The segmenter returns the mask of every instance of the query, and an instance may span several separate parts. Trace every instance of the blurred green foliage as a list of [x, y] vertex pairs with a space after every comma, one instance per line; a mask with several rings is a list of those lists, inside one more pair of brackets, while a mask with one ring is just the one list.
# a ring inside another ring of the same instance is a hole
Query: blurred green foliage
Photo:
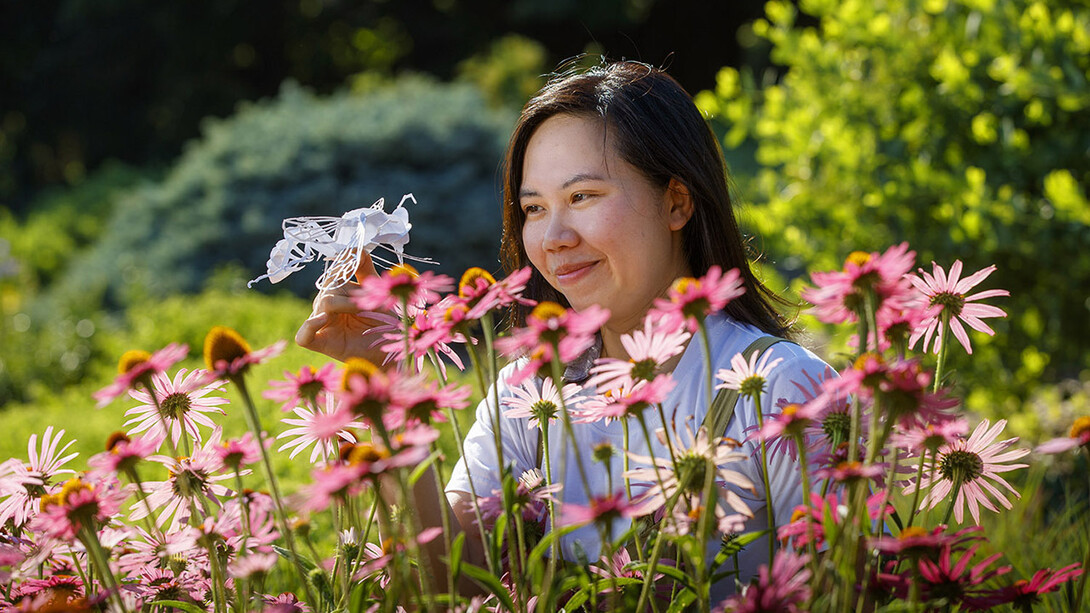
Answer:
[[1090, 205], [1086, 198], [1090, 169], [1090, 6], [1077, 2], [962, 0], [802, 0], [797, 11], [792, 3], [776, 0], [766, 4], [766, 18], [755, 23], [752, 30], [772, 43], [772, 60], [785, 68], [780, 78], [764, 79], [726, 67], [719, 73], [716, 90], [699, 93], [698, 103], [722, 128], [728, 154], [752, 150], [758, 171], [738, 179], [743, 196], [753, 202], [747, 220], [780, 270], [798, 290], [805, 271], [838, 268], [852, 250], [880, 250], [907, 239], [929, 271], [932, 258], [946, 267], [961, 258], [969, 273], [994, 262], [999, 268], [982, 287], [1009, 289], [1011, 298], [992, 301], [1008, 312], [1008, 319], [996, 322], [997, 338], [974, 334], [974, 356], [951, 352], [961, 381], [972, 389], [969, 404], [989, 415], [1014, 412], [1039, 383], [1090, 377], [1090, 305], [1085, 290], [1090, 284]]
[[520, 108], [545, 84], [546, 62], [546, 51], [542, 44], [528, 38], [512, 34], [500, 38], [492, 43], [487, 53], [470, 56], [458, 66], [458, 78], [476, 85], [483, 93], [489, 103], [497, 107]]
[[[475, 87], [440, 83], [411, 76], [375, 84], [360, 95], [344, 93], [320, 98], [289, 82], [276, 99], [242, 106], [231, 119], [206, 121], [203, 138], [191, 144], [162, 182], [143, 185], [120, 199], [99, 243], [71, 267], [51, 293], [63, 304], [98, 295], [107, 306], [120, 306], [144, 296], [153, 297], [199, 290], [216, 267], [231, 263], [241, 265], [251, 279], [263, 273], [270, 249], [282, 235], [281, 220], [288, 217], [321, 215], [338, 217], [350, 209], [369, 206], [382, 196], [391, 211], [405, 193], [414, 193], [418, 204], [407, 203], [414, 228], [407, 252], [438, 259], [442, 270], [456, 275], [469, 265], [496, 266], [499, 218], [496, 176], [512, 115], [486, 108]], [[307, 295], [311, 293], [320, 265], [286, 280], [285, 285]]]

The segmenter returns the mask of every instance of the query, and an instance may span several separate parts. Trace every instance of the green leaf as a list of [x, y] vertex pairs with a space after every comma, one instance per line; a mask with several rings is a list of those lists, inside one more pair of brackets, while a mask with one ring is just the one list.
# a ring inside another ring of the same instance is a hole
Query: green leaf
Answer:
[[441, 450], [437, 449], [418, 465], [409, 475], [408, 482], [410, 487], [416, 484], [425, 471], [429, 469], [433, 464], [441, 455]]
[[283, 547], [274, 544], [272, 546], [275, 552], [282, 558], [292, 563], [293, 558], [299, 560], [307, 571], [309, 571], [316, 568], [315, 564], [305, 557], [301, 556], [293, 556], [291, 551]]
[[466, 537], [466, 532], [460, 532], [453, 541], [451, 547], [449, 564], [451, 565], [454, 578], [456, 582], [461, 571], [462, 559], [462, 553]]
[[170, 607], [184, 611], [187, 613], [206, 613], [204, 609], [192, 603], [174, 600], [158, 600], [158, 601], [147, 603], [147, 606], [153, 607], [158, 606], [163, 606]]
[[696, 594], [693, 590], [685, 589], [676, 594], [667, 611], [667, 613], [680, 613], [686, 610], [686, 608], [694, 602], [696, 598]]
[[515, 606], [507, 589], [497, 577], [485, 569], [474, 565], [466, 563], [462, 565], [462, 571], [468, 576], [477, 582], [484, 588], [496, 596], [502, 606], [506, 607], [508, 611], [516, 611]]

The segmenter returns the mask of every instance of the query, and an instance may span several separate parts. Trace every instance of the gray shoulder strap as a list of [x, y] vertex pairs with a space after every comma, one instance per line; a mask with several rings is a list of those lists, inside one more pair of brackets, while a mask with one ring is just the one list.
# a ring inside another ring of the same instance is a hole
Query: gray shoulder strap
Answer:
[[[712, 401], [704, 420], [703, 425], [707, 428], [709, 438], [718, 438], [723, 436], [734, 413], [739, 396], [738, 390], [721, 389]], [[741, 354], [748, 360], [755, 351], [762, 355], [773, 345], [786, 339], [773, 336], [762, 336], [751, 343]]]

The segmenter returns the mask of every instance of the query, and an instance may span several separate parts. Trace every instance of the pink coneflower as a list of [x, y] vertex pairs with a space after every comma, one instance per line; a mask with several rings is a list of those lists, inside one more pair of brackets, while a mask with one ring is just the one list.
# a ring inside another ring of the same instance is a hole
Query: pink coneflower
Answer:
[[563, 505], [559, 522], [560, 526], [579, 525], [596, 522], [610, 527], [614, 520], [619, 518], [628, 519], [647, 514], [647, 509], [630, 501], [624, 491], [619, 491], [612, 494], [593, 497], [587, 506], [569, 503]]
[[904, 360], [898, 359], [889, 364], [880, 354], [866, 352], [856, 359], [851, 368], [845, 369], [839, 378], [827, 382], [825, 387], [827, 394], [854, 395], [869, 401], [878, 400], [884, 413], [905, 428], [917, 427], [951, 418], [947, 410], [957, 405], [959, 400], [945, 396], [944, 392], [929, 392], [932, 380], [930, 372], [924, 370], [917, 359]]
[[[404, 311], [400, 305], [396, 305], [391, 312], [368, 311], [360, 312], [360, 316], [378, 322], [375, 326], [364, 332], [364, 338], [371, 341], [371, 347], [377, 347], [385, 353], [384, 364], [394, 361], [404, 362], [406, 358], [405, 326], [407, 319], [409, 342], [408, 350], [414, 359], [416, 371], [422, 371], [430, 350], [450, 361], [460, 370], [464, 370], [464, 364], [451, 345], [466, 342], [466, 336], [452, 331], [453, 324], [445, 318], [453, 296], [448, 296], [428, 309], [408, 303]], [[446, 376], [445, 361], [439, 360], [440, 371]]]
[[[1001, 289], [983, 291], [969, 296], [965, 294], [997, 269], [994, 265], [983, 269], [959, 281], [962, 270], [962, 261], [956, 260], [947, 275], [942, 267], [932, 261], [933, 274], [929, 274], [920, 269], [923, 279], [913, 275], [908, 276], [913, 285], [930, 299], [929, 315], [913, 333], [908, 344], [913, 347], [920, 339], [924, 340], [922, 350], [926, 352], [930, 346], [936, 354], [942, 344], [942, 323], [944, 319], [948, 320], [951, 331], [968, 353], [973, 354], [969, 338], [961, 322], [980, 332], [994, 336], [994, 331], [981, 319], [993, 317], [1005, 317], [1006, 313], [997, 307], [974, 302], [987, 298], [1009, 296], [1009, 292]], [[933, 336], [936, 342], [932, 345], [931, 340]]]
[[742, 397], [757, 398], [763, 393], [768, 376], [777, 365], [782, 362], [782, 358], [771, 359], [771, 352], [765, 352], [758, 361], [760, 351], [754, 351], [748, 360], [740, 353], [734, 355], [731, 359], [731, 369], [720, 369], [716, 374], [716, 378], [723, 382], [715, 388], [737, 390]]
[[473, 389], [467, 385], [452, 384], [441, 387], [436, 383], [428, 381], [421, 377], [408, 377], [399, 380], [391, 389], [391, 405], [383, 417], [386, 429], [391, 430], [420, 424], [429, 425], [434, 422], [447, 422], [445, 409], [457, 410], [465, 408]]
[[286, 345], [286, 341], [280, 340], [260, 350], [251, 350], [249, 343], [235, 330], [222, 326], [214, 326], [205, 337], [203, 353], [208, 372], [204, 383], [217, 379], [232, 379], [244, 375], [252, 365], [259, 364], [282, 353]]
[[1000, 589], [996, 605], [1003, 603], [1009, 603], [1021, 611], [1034, 611], [1041, 601], [1041, 595], [1054, 591], [1062, 584], [1078, 577], [1085, 572], [1077, 562], [1055, 571], [1051, 569], [1041, 569], [1034, 573], [1030, 580], [1020, 580], [1009, 586]]
[[165, 568], [171, 563], [188, 568], [191, 559], [197, 556], [206, 556], [206, 551], [199, 547], [196, 541], [201, 532], [191, 526], [185, 525], [162, 535], [150, 533], [139, 527], [134, 528], [136, 535], [126, 541], [124, 553], [118, 557], [118, 568], [121, 572], [131, 576], [138, 574], [145, 568]]
[[805, 603], [809, 601], [812, 592], [808, 583], [811, 573], [807, 565], [809, 560], [808, 556], [785, 551], [776, 554], [770, 569], [768, 565], [761, 565], [756, 582], [748, 586], [741, 594], [728, 598], [712, 611], [716, 613], [730, 612], [735, 613], [798, 613], [804, 611]]
[[10, 519], [17, 528], [35, 515], [38, 509], [38, 500], [46, 491], [57, 476], [63, 474], [76, 474], [73, 470], [60, 468], [66, 463], [80, 454], [74, 453], [62, 456], [76, 440], [71, 440], [58, 450], [61, 440], [65, 433], [64, 429], [58, 430], [55, 437], [53, 427], [48, 425], [42, 436], [40, 448], [37, 444], [38, 434], [31, 434], [27, 446], [29, 463], [25, 464], [14, 458], [0, 465], [0, 482], [6, 483], [6, 487], [0, 487], [0, 527]]
[[691, 335], [688, 331], [665, 318], [655, 318], [649, 315], [644, 320], [644, 328], [621, 336], [620, 340], [629, 357], [628, 361], [612, 358], [599, 358], [591, 370], [592, 376], [585, 384], [588, 388], [604, 390], [622, 387], [623, 381], [649, 381], [655, 378], [665, 363], [683, 352]]
[[[366, 579], [379, 579], [381, 585], [388, 583], [389, 579], [380, 575], [380, 573], [385, 574], [387, 566], [395, 556], [403, 556], [408, 544], [390, 537], [383, 540], [381, 548], [371, 542], [366, 544], [364, 550], [364, 561], [357, 572], [353, 577], [353, 581], [358, 581]], [[422, 530], [415, 538], [416, 544], [423, 545], [433, 540], [442, 534], [442, 528], [434, 527]]]
[[188, 346], [173, 343], [152, 354], [136, 350], [126, 352], [119, 361], [119, 375], [112, 384], [92, 395], [97, 401], [97, 407], [102, 408], [118, 397], [133, 389], [139, 383], [146, 383], [153, 374], [161, 373], [186, 357], [188, 353]]
[[[509, 419], [528, 418], [527, 429], [539, 428], [543, 424], [553, 423], [561, 410], [561, 396], [557, 393], [555, 385], [551, 377], [542, 379], [530, 379], [510, 388], [513, 396], [503, 398], [500, 405], [504, 408], [503, 415]], [[578, 384], [567, 384], [562, 388], [563, 404], [570, 411], [576, 411], [582, 401], [579, 395], [582, 389]]]
[[839, 483], [849, 483], [861, 480], [874, 480], [876, 484], [880, 486], [886, 469], [882, 464], [864, 464], [860, 462], [851, 462], [845, 461], [832, 466], [820, 468], [814, 471], [814, 477], [821, 479], [830, 479]]
[[261, 461], [261, 450], [258, 441], [254, 439], [252, 432], [246, 432], [240, 438], [227, 440], [221, 445], [212, 448], [221, 465], [220, 470], [233, 472], [240, 470], [244, 467]]
[[918, 455], [926, 451], [934, 452], [944, 445], [950, 445], [961, 439], [969, 430], [968, 421], [962, 417], [957, 417], [952, 419], [948, 419], [916, 426], [907, 429], [894, 431], [890, 436], [889, 445], [894, 448], [907, 450]]
[[420, 273], [407, 264], [398, 264], [378, 276], [364, 277], [359, 289], [353, 292], [352, 297], [359, 309], [367, 311], [392, 311], [396, 305], [405, 304], [423, 306], [437, 302], [441, 293], [449, 292], [454, 287], [453, 279], [445, 275], [438, 275], [430, 271]]
[[96, 531], [117, 513], [121, 504], [129, 495], [122, 490], [116, 479], [86, 482], [76, 476], [63, 484], [58, 493], [43, 495], [40, 513], [30, 522], [29, 528], [48, 537], [71, 542], [83, 530]]
[[264, 597], [264, 601], [266, 606], [262, 613], [310, 613], [311, 609], [309, 605], [304, 602], [299, 601], [297, 597], [291, 593], [286, 592], [274, 597]]
[[200, 369], [187, 374], [187, 369], [180, 369], [172, 380], [164, 373], [158, 373], [153, 377], [155, 394], [159, 404], [158, 410], [149, 393], [144, 390], [132, 390], [129, 395], [142, 404], [126, 410], [125, 415], [132, 417], [123, 424], [130, 437], [142, 432], [160, 443], [167, 438], [163, 428], [164, 420], [170, 431], [170, 437], [176, 447], [185, 431], [199, 444], [203, 440], [198, 424], [214, 430], [217, 426], [208, 415], [214, 413], [224, 415], [225, 411], [220, 406], [229, 403], [228, 399], [214, 394], [224, 394], [223, 383], [218, 381], [208, 382], [208, 374]]
[[296, 407], [293, 411], [298, 419], [284, 418], [281, 422], [293, 427], [277, 435], [276, 440], [287, 439], [278, 451], [292, 450], [288, 458], [291, 459], [308, 448], [312, 447], [309, 461], [313, 464], [320, 458], [327, 462], [336, 456], [340, 440], [356, 443], [356, 439], [349, 428], [363, 428], [363, 423], [353, 420], [353, 414], [344, 406], [337, 406], [335, 396], [329, 392], [325, 392], [325, 408], [314, 411], [304, 407]]
[[867, 296], [871, 296], [875, 310], [902, 310], [912, 299], [911, 284], [903, 278], [911, 269], [915, 262], [915, 252], [909, 251], [907, 242], [891, 247], [884, 253], [853, 252], [847, 259], [843, 271], [813, 272], [811, 277], [816, 287], [805, 289], [801, 297], [813, 304], [816, 316], [822, 321], [829, 323], [857, 322], [867, 302]]
[[202, 587], [196, 574], [184, 572], [177, 575], [169, 569], [161, 568], [148, 568], [141, 571], [133, 585], [137, 593], [149, 602], [160, 600], [172, 600], [186, 602], [200, 602], [203, 598]]
[[265, 553], [257, 552], [252, 554], [236, 557], [227, 567], [228, 573], [235, 578], [246, 578], [256, 575], [263, 575], [276, 565], [278, 558], [277, 553]]
[[988, 569], [991, 565], [1002, 557], [1003, 553], [996, 553], [971, 566], [972, 560], [980, 544], [973, 545], [966, 549], [959, 559], [954, 558], [955, 549], [952, 543], [942, 547], [936, 560], [924, 557], [919, 559], [918, 568], [923, 599], [943, 598], [948, 606], [960, 605], [969, 610], [976, 608], [989, 609], [989, 593], [976, 588], [990, 579], [1007, 573], [1011, 570], [1010, 566]]
[[[546, 486], [543, 474], [540, 469], [534, 468], [521, 474], [518, 480], [512, 500], [512, 510], [520, 510], [525, 521], [544, 524], [547, 514], [547, 501], [555, 499], [555, 494], [562, 489], [562, 484], [556, 483]], [[492, 490], [492, 496], [477, 498], [483, 521], [493, 522], [505, 513], [502, 490]]]
[[459, 283], [458, 297], [466, 307], [465, 319], [478, 320], [490, 311], [517, 303], [532, 306], [533, 301], [523, 298], [522, 294], [534, 270], [530, 267], [525, 267], [512, 273], [498, 283], [488, 272], [478, 268], [470, 268], [463, 275]]
[[803, 438], [805, 446], [806, 431], [812, 422], [820, 416], [822, 409], [822, 404], [810, 402], [803, 405], [791, 403], [782, 407], [780, 412], [765, 416], [764, 425], [750, 433], [746, 440], [764, 440], [769, 443], [792, 441], [786, 448], [793, 458], [797, 457], [797, 438]]
[[871, 547], [883, 554], [912, 558], [926, 557], [936, 559], [944, 547], [957, 551], [963, 545], [974, 540], [983, 539], [982, 529], [978, 526], [970, 527], [951, 534], [946, 533], [946, 526], [940, 525], [930, 530], [917, 526], [906, 527], [898, 536], [880, 536], [869, 539]]
[[[947, 498], [952, 490], [957, 489], [957, 496], [953, 503], [954, 518], [960, 523], [963, 518], [964, 506], [968, 506], [975, 523], [979, 526], [979, 507], [982, 506], [994, 512], [999, 512], [989, 499], [988, 493], [1009, 510], [1012, 506], [1003, 493], [992, 485], [990, 481], [1000, 484], [1016, 496], [1020, 497], [1017, 491], [1001, 477], [1001, 473], [1024, 467], [1028, 464], [1003, 464], [1027, 455], [1030, 451], [1026, 449], [1006, 450], [1016, 441], [1017, 437], [998, 442], [994, 442], [1006, 425], [1006, 420], [1000, 420], [993, 427], [984, 419], [967, 440], [962, 439], [938, 449], [938, 474], [924, 474], [919, 484], [919, 488], [930, 488], [919, 508], [934, 507]], [[902, 490], [907, 495], [911, 494], [918, 484], [911, 483]]]
[[647, 314], [651, 317], [665, 317], [672, 325], [683, 326], [691, 333], [695, 333], [707, 315], [721, 310], [732, 300], [745, 293], [744, 284], [738, 269], [734, 268], [724, 273], [719, 266], [712, 265], [703, 277], [697, 279], [686, 277], [677, 279], [671, 287], [665, 299], [661, 298], [655, 300], [653, 308]]
[[620, 388], [609, 390], [605, 393], [585, 400], [580, 404], [572, 421], [579, 423], [591, 423], [602, 421], [607, 424], [613, 419], [620, 419], [641, 415], [646, 408], [663, 402], [677, 383], [669, 374], [662, 374], [650, 381], [623, 381]]
[[507, 381], [510, 385], [517, 385], [531, 375], [540, 374], [543, 378], [551, 375], [550, 365], [555, 354], [562, 364], [575, 360], [594, 344], [596, 332], [609, 320], [609, 311], [593, 304], [580, 312], [564, 308], [553, 302], [543, 302], [536, 306], [526, 320], [527, 326], [513, 330], [510, 336], [498, 339], [495, 345], [502, 353], [510, 357], [527, 356], [527, 362], [514, 371]]
[[143, 436], [132, 439], [120, 432], [111, 435], [107, 443], [107, 450], [89, 458], [88, 463], [92, 470], [92, 474], [103, 475], [114, 473], [124, 473], [131, 476], [133, 469], [138, 462], [148, 457], [156, 451], [160, 444], [160, 440], [150, 436]]
[[309, 402], [311, 407], [315, 406], [321, 392], [337, 390], [338, 378], [335, 363], [328, 363], [316, 371], [311, 366], [305, 366], [301, 368], [297, 376], [288, 371], [283, 372], [287, 380], [269, 380], [270, 389], [263, 391], [262, 397], [281, 403], [281, 409], [286, 412], [303, 403]]
[[228, 479], [235, 479], [235, 475], [219, 475], [215, 474], [221, 463], [213, 449], [220, 444], [221, 431], [216, 430], [203, 446], [195, 449], [190, 457], [172, 458], [165, 456], [152, 456], [148, 459], [163, 464], [169, 471], [167, 480], [158, 482], [144, 481], [143, 486], [147, 492], [147, 506], [140, 500], [132, 508], [131, 519], [138, 520], [149, 515], [148, 507], [160, 511], [156, 521], [157, 526], [167, 525], [168, 532], [176, 529], [190, 517], [192, 505], [202, 509], [206, 502], [220, 507], [220, 499], [231, 494], [230, 490], [216, 482]]
[[[723, 467], [732, 463], [748, 460], [748, 454], [734, 451], [735, 445], [722, 444], [722, 439], [709, 439], [706, 428], [701, 426], [695, 434], [687, 427], [689, 441], [685, 443], [677, 436], [674, 440], [675, 458], [638, 455], [628, 452], [630, 459], [649, 468], [638, 468], [627, 471], [624, 476], [633, 480], [651, 484], [650, 488], [638, 500], [650, 510], [658, 509], [679, 490], [687, 496], [701, 496], [704, 488], [704, 476], [708, 470], [714, 471], [720, 492], [716, 497], [717, 517], [720, 512], [726, 514], [736, 512], [752, 518], [752, 512], [738, 494], [725, 486], [730, 485], [755, 493], [753, 484], [744, 474]], [[664, 446], [666, 434], [662, 428], [655, 432]], [[674, 472], [675, 461], [680, 474]]]
[[1036, 452], [1041, 453], [1052, 454], [1065, 452], [1078, 447], [1085, 447], [1090, 449], [1090, 416], [1084, 416], [1076, 419], [1072, 426], [1068, 437], [1064, 437], [1053, 439], [1044, 443], [1037, 447]]

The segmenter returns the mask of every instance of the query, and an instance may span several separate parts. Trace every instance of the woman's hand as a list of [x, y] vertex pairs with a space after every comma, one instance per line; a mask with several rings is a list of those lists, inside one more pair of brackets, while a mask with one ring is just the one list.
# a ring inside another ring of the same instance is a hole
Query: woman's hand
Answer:
[[377, 365], [382, 365], [386, 355], [373, 343], [379, 339], [365, 333], [384, 323], [359, 315], [360, 311], [350, 296], [353, 291], [357, 290], [365, 277], [378, 275], [369, 254], [364, 253], [356, 273], [357, 283], [350, 282], [338, 288], [320, 291], [314, 300], [312, 313], [296, 333], [295, 340], [298, 345], [341, 361], [351, 357], [365, 358]]

